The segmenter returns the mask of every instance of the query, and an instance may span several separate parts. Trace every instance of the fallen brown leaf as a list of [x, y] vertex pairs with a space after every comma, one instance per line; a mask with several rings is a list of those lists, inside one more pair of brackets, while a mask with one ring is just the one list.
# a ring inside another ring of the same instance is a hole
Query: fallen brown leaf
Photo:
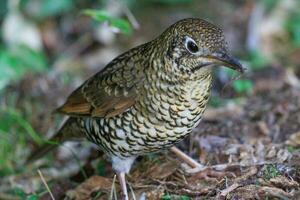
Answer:
[[68, 199], [76, 200], [80, 200], [91, 199], [93, 195], [96, 192], [103, 192], [107, 194], [111, 191], [112, 183], [112, 179], [99, 176], [93, 176], [91, 177], [79, 185], [73, 190], [69, 190], [66, 195]]

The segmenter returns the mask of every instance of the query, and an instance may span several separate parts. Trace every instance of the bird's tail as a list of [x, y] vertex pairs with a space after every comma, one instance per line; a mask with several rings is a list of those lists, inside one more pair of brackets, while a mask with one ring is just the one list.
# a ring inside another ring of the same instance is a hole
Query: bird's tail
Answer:
[[60, 144], [61, 144], [66, 141], [76, 138], [76, 139], [84, 137], [76, 119], [71, 117], [70, 118], [66, 120], [66, 121], [53, 137], [50, 138], [47, 142], [43, 144], [31, 153], [31, 154], [26, 161], [26, 164], [29, 164], [37, 160], [42, 157], [55, 148]]

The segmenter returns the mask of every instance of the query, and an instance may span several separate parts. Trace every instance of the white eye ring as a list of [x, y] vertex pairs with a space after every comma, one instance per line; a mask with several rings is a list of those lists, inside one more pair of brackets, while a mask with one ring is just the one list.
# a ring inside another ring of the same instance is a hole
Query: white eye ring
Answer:
[[192, 54], [197, 54], [199, 50], [199, 49], [195, 41], [191, 38], [187, 36], [185, 38], [184, 44], [185, 42], [185, 48]]

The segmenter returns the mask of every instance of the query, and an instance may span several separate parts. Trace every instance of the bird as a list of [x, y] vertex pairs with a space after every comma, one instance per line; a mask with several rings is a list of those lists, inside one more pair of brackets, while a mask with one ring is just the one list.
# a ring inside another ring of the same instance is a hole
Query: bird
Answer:
[[[69, 117], [63, 125], [50, 140], [57, 142], [63, 142], [75, 138], [86, 138], [97, 145], [111, 160], [112, 167], [119, 180], [121, 191], [121, 199], [128, 200], [128, 196], [125, 177], [129, 172], [134, 161], [139, 156], [169, 148], [181, 158], [192, 166], [196, 166], [198, 162], [188, 156], [174, 146], [189, 134], [200, 122], [207, 104], [209, 100], [214, 66], [225, 66], [242, 73], [246, 70], [240, 62], [229, 53], [222, 29], [205, 20], [197, 18], [188, 18], [177, 21], [157, 37], [151, 41], [133, 48], [115, 58], [101, 70], [86, 81], [70, 94], [63, 105], [55, 111]], [[30, 162], [39, 158], [54, 147], [48, 143], [41, 147], [27, 159]]]

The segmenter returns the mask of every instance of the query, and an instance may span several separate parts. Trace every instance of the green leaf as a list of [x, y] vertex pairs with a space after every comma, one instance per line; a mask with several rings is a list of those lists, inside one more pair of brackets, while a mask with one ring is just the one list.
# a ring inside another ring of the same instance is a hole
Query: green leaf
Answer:
[[103, 10], [96, 10], [90, 9], [86, 9], [82, 11], [83, 14], [88, 16], [97, 21], [102, 22], [109, 21], [111, 18], [107, 12]]
[[161, 200], [171, 200], [171, 196], [168, 194], [164, 195], [161, 197]]
[[300, 148], [297, 148], [292, 146], [288, 146], [287, 149], [289, 153], [293, 153], [300, 150]]
[[125, 34], [127, 35], [131, 35], [133, 31], [131, 26], [129, 22], [127, 20], [119, 18], [115, 18], [109, 15], [110, 14], [103, 10], [100, 10], [86, 9], [81, 12], [85, 15], [86, 15], [99, 22], [107, 22], [110, 26], [115, 28], [119, 30], [120, 32]]
[[0, 89], [4, 88], [11, 80], [19, 78], [25, 71], [25, 68], [23, 67], [21, 62], [13, 55], [9, 51], [5, 50], [0, 50], [0, 67], [1, 71], [0, 76]]
[[[24, 152], [23, 151], [26, 147], [30, 138], [36, 142], [36, 143], [40, 144], [42, 141], [41, 137], [37, 134], [30, 124], [18, 111], [11, 107], [9, 108], [0, 108], [0, 167], [0, 176], [7, 175], [14, 173], [16, 173], [14, 167], [16, 163], [20, 162], [17, 158], [22, 158], [19, 156], [23, 156]], [[22, 170], [22, 168], [18, 168], [17, 170]]]
[[110, 21], [110, 25], [113, 27], [117, 28], [123, 33], [127, 35], [131, 35], [132, 33], [132, 29], [129, 23], [128, 22], [128, 21], [121, 19], [113, 19]]
[[106, 162], [103, 160], [99, 160], [96, 167], [97, 174], [101, 176], [105, 176], [106, 174], [105, 170]]
[[249, 59], [250, 57], [251, 68], [254, 70], [259, 70], [264, 68], [268, 63], [269, 62], [263, 55], [259, 50], [254, 51], [250, 52], [249, 57], [250, 55]]
[[39, 198], [39, 196], [37, 195], [30, 195], [26, 197], [26, 200], [38, 200]]
[[46, 60], [42, 52], [38, 52], [23, 45], [10, 49], [8, 49], [4, 48], [0, 49], [0, 67], [1, 71], [0, 76], [0, 90], [4, 88], [10, 82], [22, 78], [26, 73], [30, 71], [35, 72], [41, 72], [47, 69]]
[[220, 97], [216, 96], [212, 96], [209, 101], [209, 105], [215, 108], [218, 108], [224, 106], [225, 102], [225, 101], [224, 99], [220, 99]]
[[232, 69], [225, 67], [221, 69], [225, 71], [224, 72], [230, 77], [233, 77], [237, 75], [238, 73], [238, 72]]
[[269, 165], [265, 165], [263, 169], [263, 175], [266, 180], [271, 180], [269, 179], [274, 178], [280, 175], [280, 173], [277, 168], [275, 164], [271, 164]]
[[18, 125], [24, 130], [25, 130], [30, 137], [37, 143], [40, 144], [42, 143], [42, 139], [41, 138], [34, 130], [28, 121], [27, 121], [15, 110], [11, 108], [4, 110], [0, 110], [1, 121], [0, 126], [0, 131], [7, 132], [8, 132], [10, 128], [15, 126]]
[[291, 42], [297, 47], [299, 47], [300, 45], [300, 16], [299, 12], [292, 12], [289, 17], [289, 18], [286, 23], [286, 27], [291, 37]]
[[12, 193], [21, 198], [21, 199], [25, 199], [26, 197], [26, 195], [24, 191], [20, 188], [13, 188]]
[[243, 79], [238, 79], [240, 80], [235, 80], [233, 83], [233, 87], [236, 92], [241, 93], [246, 93], [250, 92], [253, 88], [253, 84], [251, 80]]
[[18, 58], [22, 64], [23, 65], [24, 65], [31, 70], [40, 72], [46, 69], [46, 60], [43, 53], [41, 52], [36, 51], [24, 45], [21, 45], [13, 51], [14, 56]]

